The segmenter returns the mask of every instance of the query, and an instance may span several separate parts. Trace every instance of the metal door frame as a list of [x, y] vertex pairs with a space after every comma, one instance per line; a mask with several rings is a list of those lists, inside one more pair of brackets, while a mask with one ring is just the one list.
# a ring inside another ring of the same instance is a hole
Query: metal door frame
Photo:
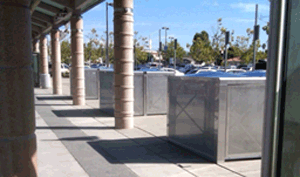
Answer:
[[286, 50], [286, 25], [288, 17], [287, 16], [288, 11], [287, 6], [289, 0], [272, 0], [270, 10], [270, 27], [269, 40], [268, 49], [269, 47], [268, 55], [267, 78], [266, 86], [265, 109], [265, 116], [263, 128], [263, 142], [261, 170], [261, 176], [280, 176], [280, 169], [281, 161], [278, 155], [281, 151], [280, 146], [280, 135], [282, 123], [282, 115], [281, 101], [284, 96], [283, 93], [284, 88], [283, 81], [285, 68], [284, 70], [284, 62]]

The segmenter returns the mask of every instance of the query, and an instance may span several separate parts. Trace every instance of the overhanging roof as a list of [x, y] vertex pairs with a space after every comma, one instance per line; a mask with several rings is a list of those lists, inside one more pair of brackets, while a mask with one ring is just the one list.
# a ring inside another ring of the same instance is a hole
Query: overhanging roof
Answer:
[[95, 6], [103, 2], [105, 0], [32, 0], [30, 8], [32, 17], [32, 39], [38, 39], [41, 34], [48, 34], [53, 27], [57, 28], [69, 22], [70, 19], [73, 13], [82, 14], [89, 10]]

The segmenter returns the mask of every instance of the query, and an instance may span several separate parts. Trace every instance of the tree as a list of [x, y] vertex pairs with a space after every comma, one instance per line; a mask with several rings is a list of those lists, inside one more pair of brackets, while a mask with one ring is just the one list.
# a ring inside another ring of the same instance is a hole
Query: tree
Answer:
[[145, 51], [146, 46], [147, 42], [147, 38], [145, 37], [139, 36], [141, 37], [137, 37], [138, 33], [137, 31], [134, 32], [135, 36], [134, 42], [135, 54], [135, 59], [138, 61], [135, 61], [139, 64], [142, 64], [147, 62], [149, 57], [149, 54], [146, 52]]
[[268, 36], [269, 34], [269, 27], [270, 25], [268, 21], [266, 25], [262, 27], [263, 31], [265, 31]]
[[228, 58], [240, 57], [241, 56], [243, 52], [242, 51], [239, 47], [235, 46], [230, 46], [228, 49]]
[[[225, 35], [227, 30], [222, 24], [222, 18], [219, 18], [217, 21], [217, 25], [216, 29], [213, 28], [212, 42], [211, 45], [214, 52], [213, 53], [216, 63], [216, 64], [220, 65], [223, 60], [223, 58], [221, 56], [222, 52], [224, 52], [225, 46]], [[231, 41], [230, 42], [230, 46], [232, 40], [233, 42], [233, 36]], [[234, 32], [235, 31], [232, 31], [232, 37]]]
[[[167, 44], [168, 48], [166, 52], [163, 53], [163, 58], [165, 58], [165, 59], [168, 63], [170, 58], [174, 58], [174, 41], [171, 41], [171, 42]], [[179, 59], [176, 61], [182, 60], [182, 59], [186, 54], [185, 49], [184, 51], [183, 46], [182, 48], [178, 42], [177, 44], [176, 55], [176, 59]]]
[[251, 38], [253, 34], [253, 29], [252, 31], [249, 27], [246, 31], [247, 33], [247, 37], [243, 36], [238, 36], [235, 39], [234, 37], [232, 31], [232, 36], [230, 44], [230, 47], [228, 49], [228, 58], [230, 58], [239, 57], [248, 52], [249, 54], [249, 48], [250, 38]]
[[135, 55], [136, 55], [135, 57], [137, 61], [138, 64], [143, 64], [147, 62], [148, 60], [148, 53], [147, 53], [143, 51], [144, 49], [144, 47], [142, 46], [137, 46], [139, 47], [135, 47]]
[[71, 45], [68, 40], [65, 40], [61, 42], [61, 62], [63, 63], [70, 64], [71, 62]]
[[[253, 45], [252, 45], [242, 54], [241, 59], [243, 62], [244, 63], [251, 63], [253, 59]], [[267, 56], [267, 52], [262, 51], [258, 51], [256, 57], [256, 61], [258, 61], [260, 59], [265, 59]], [[260, 40], [258, 40], [256, 45], [257, 47], [258, 50], [261, 47], [260, 42]]]
[[99, 37], [96, 30], [93, 28], [90, 33], [85, 37], [87, 37], [89, 38], [89, 42], [84, 44], [84, 55], [85, 61], [92, 60], [90, 61], [94, 62], [100, 57], [102, 53], [98, 51], [101, 51], [101, 47], [103, 47], [104, 46], [99, 44], [101, 44], [99, 38]]
[[203, 41], [207, 41], [205, 42], [209, 43], [209, 34], [205, 31], [200, 32], [202, 33], [196, 33], [194, 36], [193, 41], [195, 41], [199, 38]]
[[224, 50], [225, 44], [225, 39], [226, 27], [225, 29], [222, 25], [222, 18], [219, 18], [217, 21], [217, 28], [218, 29], [214, 30], [213, 35], [212, 44], [212, 48], [217, 52], [221, 50]]
[[190, 48], [190, 54], [194, 60], [199, 61], [197, 62], [203, 61], [208, 63], [212, 63], [215, 59], [215, 52], [209, 43], [205, 40], [202, 40], [199, 36], [197, 39], [193, 41], [193, 45]]
[[[263, 31], [265, 31], [268, 36], [269, 36], [270, 29], [270, 25], [268, 21], [266, 25], [262, 27]], [[266, 50], [268, 42], [268, 38], [267, 40], [264, 44], [263, 42], [262, 48], [266, 51], [264, 52], [267, 52], [267, 48]]]

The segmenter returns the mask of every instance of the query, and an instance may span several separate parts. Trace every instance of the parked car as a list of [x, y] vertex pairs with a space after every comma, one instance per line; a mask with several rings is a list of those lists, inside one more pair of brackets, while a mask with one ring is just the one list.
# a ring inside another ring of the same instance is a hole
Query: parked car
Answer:
[[213, 67], [203, 67], [199, 68], [196, 68], [192, 69], [185, 73], [186, 74], [196, 74], [202, 72], [217, 72], [217, 70]]
[[[62, 63], [61, 66], [61, 71], [62, 77], [69, 77], [69, 73], [70, 73], [69, 69], [69, 65], [68, 65], [64, 63]], [[53, 74], [52, 73], [52, 67], [53, 69], [52, 65], [50, 65], [50, 69], [49, 70], [51, 78]]]
[[217, 70], [213, 69], [200, 69], [194, 74], [197, 74], [203, 72], [217, 72]]
[[185, 74], [194, 74], [200, 69], [196, 68], [198, 69], [190, 69], [185, 72]]
[[243, 69], [230, 69], [226, 70], [226, 73], [238, 74], [242, 73], [246, 73], [247, 71]]
[[184, 76], [184, 73], [174, 69], [175, 68], [162, 68], [159, 70], [163, 71], [174, 72], [175, 74], [175, 76]]
[[252, 67], [241, 67], [243, 68], [239, 68], [244, 70], [247, 71], [252, 71]]
[[247, 67], [247, 65], [243, 64], [240, 65], [239, 66], [238, 64], [237, 69], [241, 69], [245, 67]]
[[94, 68], [98, 68], [98, 64], [93, 64], [89, 67]]

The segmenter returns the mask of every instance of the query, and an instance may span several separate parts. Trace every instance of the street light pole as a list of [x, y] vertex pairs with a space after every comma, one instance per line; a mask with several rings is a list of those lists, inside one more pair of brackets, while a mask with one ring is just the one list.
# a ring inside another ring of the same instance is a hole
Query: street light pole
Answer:
[[165, 31], [165, 46], [167, 46], [167, 28]]
[[163, 27], [161, 28], [165, 30], [165, 46], [167, 46], [167, 30], [169, 30], [169, 28], [167, 27]]
[[174, 69], [176, 69], [176, 53], [175, 42], [174, 38], [175, 39], [174, 37], [169, 37], [169, 40], [170, 38], [172, 43], [174, 39], [174, 47], [173, 45], [174, 51], [174, 57], [173, 61]]
[[224, 66], [225, 70], [226, 73], [227, 62], [228, 52], [228, 48], [227, 47], [229, 43], [230, 33], [229, 31], [226, 31], [225, 36], [225, 68]]
[[169, 28], [167, 27], [163, 27], [161, 28], [165, 30], [165, 44], [164, 49], [166, 49], [167, 45], [167, 30], [169, 30]]
[[113, 3], [110, 3], [106, 2], [106, 64], [108, 68], [109, 66], [109, 50], [108, 52], [109, 38], [108, 40], [109, 36], [109, 34], [108, 30], [109, 32], [108, 25], [108, 6], [112, 6], [113, 8]]
[[160, 67], [161, 63], [161, 52], [162, 48], [161, 39], [161, 29], [159, 29], [159, 55], [158, 53], [159, 61], [159, 70], [161, 66]]
[[256, 4], [255, 20], [254, 32], [253, 43], [253, 62], [252, 71], [256, 70], [255, 69], [256, 59], [256, 42], [257, 38], [256, 40], [257, 34], [258, 32], [256, 27], [257, 27], [258, 10], [258, 4]]

